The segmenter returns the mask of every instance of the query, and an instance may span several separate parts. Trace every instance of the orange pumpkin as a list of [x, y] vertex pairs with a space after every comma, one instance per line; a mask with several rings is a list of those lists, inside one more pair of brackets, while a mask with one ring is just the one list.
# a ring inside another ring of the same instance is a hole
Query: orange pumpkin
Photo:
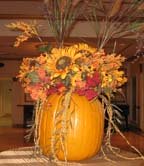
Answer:
[[[67, 118], [68, 124], [67, 133], [65, 137], [64, 143], [66, 146], [67, 156], [67, 160], [72, 161], [77, 161], [89, 158], [95, 155], [99, 150], [101, 146], [103, 136], [104, 120], [103, 109], [101, 104], [98, 100], [94, 101], [88, 101], [85, 96], [80, 96], [76, 94], [72, 94], [71, 98], [70, 105], [67, 111]], [[49, 95], [48, 101], [44, 104], [41, 118], [40, 129], [40, 146], [44, 155], [48, 156], [53, 153], [52, 152], [51, 146], [52, 142], [52, 137], [54, 129], [57, 126], [54, 126], [55, 122], [55, 116], [58, 110], [60, 110], [64, 97], [61, 95], [54, 94], [50, 96]], [[65, 159], [60, 140], [58, 140], [59, 150], [56, 154], [56, 155], [59, 160], [63, 160]], [[62, 125], [58, 124], [58, 126], [57, 131], [60, 131]], [[59, 138], [56, 133], [55, 138]], [[59, 121], [60, 123], [60, 118]]]

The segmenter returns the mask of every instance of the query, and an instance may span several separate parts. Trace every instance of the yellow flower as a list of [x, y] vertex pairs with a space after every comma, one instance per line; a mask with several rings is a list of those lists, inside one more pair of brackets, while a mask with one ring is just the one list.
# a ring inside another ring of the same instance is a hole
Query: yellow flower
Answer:
[[88, 45], [84, 43], [78, 43], [80, 44], [76, 44], [72, 46], [76, 51], [76, 53], [80, 53], [84, 54], [88, 56], [92, 56], [90, 55], [97, 51], [97, 49], [93, 47], [91, 47]]
[[78, 81], [79, 83], [82, 82], [81, 73], [79, 71], [77, 74], [72, 77], [71, 78], [71, 83], [73, 87], [76, 87]]
[[[52, 49], [51, 54], [49, 55], [47, 55], [47, 60], [46, 71], [47, 69], [48, 73], [51, 73], [51, 77], [53, 78], [60, 77], [61, 79], [65, 79], [65, 78], [70, 71], [72, 71], [75, 73], [79, 72], [81, 67], [82, 63], [86, 62], [87, 64], [87, 59], [84, 57], [88, 56], [93, 53], [96, 49], [90, 47], [86, 44], [77, 44], [79, 45], [70, 46], [72, 47], [56, 48]], [[87, 68], [87, 65], [86, 66]]]
[[73, 61], [75, 53], [72, 49], [71, 52], [69, 49], [61, 48], [57, 49], [59, 48], [55, 48], [51, 51], [53, 52], [49, 55], [47, 53], [46, 68], [47, 72], [50, 73], [52, 78], [61, 77], [61, 79], [64, 79], [71, 68]]

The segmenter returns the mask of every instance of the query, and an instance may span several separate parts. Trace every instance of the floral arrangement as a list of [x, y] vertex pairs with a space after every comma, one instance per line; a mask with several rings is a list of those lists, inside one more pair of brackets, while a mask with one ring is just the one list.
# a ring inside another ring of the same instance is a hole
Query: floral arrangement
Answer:
[[[119, 38], [128, 35], [133, 31], [141, 29], [141, 24], [136, 21], [134, 22], [133, 17], [124, 17], [135, 13], [134, 17], [137, 21], [137, 17], [136, 10], [139, 14], [139, 8], [143, 1], [137, 1], [129, 7], [125, 9], [125, 7], [120, 10], [123, 4], [122, 1], [117, 0], [112, 3], [109, 13], [105, 11], [105, 5], [103, 1], [95, 1], [91, 0], [90, 2], [86, 0], [44, 0], [45, 12], [46, 18], [50, 27], [52, 30], [57, 47], [54, 47], [50, 50], [44, 49], [40, 56], [30, 58], [28, 57], [23, 59], [18, 76], [18, 77], [24, 88], [25, 92], [30, 94], [31, 98], [36, 101], [35, 118], [29, 137], [34, 130], [34, 134], [35, 148], [39, 147], [39, 125], [41, 121], [42, 107], [48, 96], [55, 93], [64, 94], [64, 101], [60, 104], [64, 107], [62, 110], [58, 110], [58, 116], [54, 118], [55, 124], [60, 116], [64, 116], [61, 120], [62, 125], [60, 133], [61, 134], [60, 138], [64, 140], [67, 132], [67, 124], [66, 111], [70, 105], [71, 93], [76, 93], [85, 97], [91, 101], [100, 97], [103, 99], [102, 104], [105, 105], [104, 113], [107, 112], [108, 116], [108, 125], [104, 142], [104, 147], [109, 148], [111, 152], [121, 158], [128, 159], [124, 156], [119, 155], [111, 145], [111, 136], [112, 128], [122, 136], [127, 141], [128, 145], [137, 152], [140, 156], [139, 158], [144, 159], [142, 154], [134, 147], [132, 146], [118, 128], [113, 119], [113, 112], [117, 113], [111, 102], [111, 97], [113, 93], [118, 91], [119, 89], [127, 80], [122, 69], [122, 65], [125, 60], [123, 56], [114, 53], [108, 54], [103, 49], [108, 41], [114, 37]], [[69, 37], [71, 30], [75, 24], [77, 19], [84, 14], [90, 23], [92, 21], [95, 25], [97, 40], [96, 39], [97, 47], [92, 47], [85, 43], [75, 43], [70, 46], [65, 46], [65, 38]], [[8, 28], [22, 32], [16, 39], [14, 46], [17, 47], [23, 42], [33, 37], [38, 38], [42, 45], [45, 45], [40, 37], [36, 23], [29, 24], [22, 22], [18, 22], [7, 25]], [[56, 124], [51, 144], [53, 151], [57, 136], [56, 128]], [[98, 21], [98, 13], [100, 12], [104, 19], [103, 24]], [[128, 21], [123, 25], [123, 19]], [[106, 156], [103, 148], [103, 155]], [[65, 156], [65, 161], [67, 161], [66, 154]], [[65, 147], [63, 152], [66, 153]], [[63, 141], [61, 145], [65, 145]]]
[[102, 93], [108, 94], [116, 91], [118, 87], [119, 87], [126, 82], [126, 77], [124, 76], [124, 72], [120, 70], [120, 68], [124, 59], [121, 55], [111, 54], [107, 55], [103, 50], [99, 50], [95, 48], [89, 46], [86, 44], [83, 43], [79, 44], [75, 44], [71, 46], [67, 47], [59, 48], [53, 48], [50, 53], [42, 53], [39, 57], [31, 58], [24, 58], [20, 70], [18, 77], [22, 83], [26, 93], [30, 93], [32, 99], [37, 100], [39, 99], [44, 100], [48, 97], [47, 96], [53, 93], [65, 93], [72, 88], [75, 93], [86, 96], [88, 100], [92, 100], [98, 96]]
[[[125, 83], [126, 79], [121, 68], [125, 58], [120, 55], [113, 54], [107, 54], [103, 49], [108, 41], [113, 38], [119, 38], [128, 35], [133, 32], [141, 30], [143, 26], [137, 20], [137, 16], [143, 13], [142, 10], [143, 1], [131, 1], [131, 3], [127, 8], [123, 7], [123, 1], [117, 0], [111, 3], [109, 12], [105, 12], [105, 4], [103, 1], [83, 0], [44, 0], [44, 9], [45, 17], [49, 25], [52, 30], [57, 47], [53, 48], [50, 52], [46, 49], [39, 57], [31, 58], [24, 58], [20, 70], [18, 77], [22, 83], [26, 93], [30, 93], [31, 97], [35, 100], [41, 99], [44, 100], [49, 95], [55, 92], [60, 93], [64, 93], [72, 88], [74, 92], [80, 95], [85, 95], [90, 101], [101, 94], [109, 95], [117, 91], [119, 87]], [[73, 45], [69, 47], [64, 47], [65, 38], [69, 36], [71, 31], [77, 20], [81, 17], [93, 22], [96, 31], [97, 41], [96, 39], [97, 49], [83, 43]], [[17, 47], [23, 42], [33, 37], [37, 37], [43, 46], [44, 43], [39, 35], [38, 28], [36, 22], [29, 24], [20, 21], [18, 22], [9, 24], [7, 27], [13, 30], [19, 31], [22, 33], [17, 36], [14, 46]], [[103, 24], [98, 20], [99, 14], [101, 13], [104, 19]], [[134, 17], [127, 17], [128, 13]], [[125, 20], [125, 24], [123, 24], [123, 20]]]

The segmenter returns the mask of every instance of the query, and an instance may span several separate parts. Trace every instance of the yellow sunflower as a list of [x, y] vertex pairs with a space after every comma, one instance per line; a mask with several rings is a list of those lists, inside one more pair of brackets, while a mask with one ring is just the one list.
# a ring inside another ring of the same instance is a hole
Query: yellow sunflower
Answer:
[[82, 60], [81, 58], [85, 55], [83, 54], [89, 55], [87, 54], [92, 54], [96, 49], [90, 47], [86, 44], [77, 44], [79, 45], [74, 45], [70, 47], [58, 48], [56, 48], [52, 49], [51, 54], [47, 54], [47, 58], [46, 69], [48, 72], [49, 73], [51, 73], [51, 77], [53, 78], [60, 77], [61, 79], [65, 79], [65, 78], [70, 71], [77, 72], [80, 70], [79, 65], [80, 63], [84, 61], [84, 57]]
[[70, 50], [66, 48], [56, 48], [52, 49], [52, 50], [51, 54], [48, 54], [47, 56], [46, 69], [48, 73], [50, 73], [52, 78], [55, 78], [60, 76], [63, 80], [65, 78], [71, 67], [75, 53], [74, 54], [74, 50]]
[[80, 44], [76, 44], [72, 46], [74, 50], [75, 49], [76, 50], [76, 54], [80, 53], [85, 55], [86, 56], [91, 56], [95, 51], [96, 53], [97, 49], [93, 47], [91, 47], [88, 45], [84, 43], [78, 43]]
[[78, 65], [79, 68], [83, 71], [92, 72], [93, 69], [91, 68], [93, 68], [92, 63], [93, 65], [92, 58], [93, 54], [97, 51], [97, 49], [89, 46], [87, 44], [83, 43], [78, 43], [80, 44], [76, 44], [71, 47], [74, 49], [75, 49], [75, 56], [76, 56], [75, 60], [75, 64]]

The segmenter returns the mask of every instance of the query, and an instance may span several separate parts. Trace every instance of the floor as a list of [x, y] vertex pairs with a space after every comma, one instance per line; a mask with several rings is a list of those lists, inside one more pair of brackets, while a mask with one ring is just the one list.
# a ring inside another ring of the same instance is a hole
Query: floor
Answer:
[[[22, 128], [18, 128], [4, 127], [0, 127], [0, 151], [5, 151], [3, 150], [11, 149], [19, 147], [31, 146], [33, 145], [32, 141], [28, 143], [25, 139], [24, 137], [26, 134], [26, 129]], [[144, 154], [144, 134], [140, 132], [132, 131], [125, 131], [127, 132], [123, 132], [123, 133], [126, 137], [128, 141], [138, 149]], [[114, 133], [111, 140], [112, 144], [113, 145], [125, 150], [132, 151], [132, 149], [130, 147], [122, 137], [115, 133]]]
[[0, 151], [2, 151], [15, 148], [19, 147], [30, 146], [34, 144], [32, 143], [27, 143], [24, 137], [26, 134], [26, 129], [22, 128], [18, 128], [6, 127], [0, 127]]

